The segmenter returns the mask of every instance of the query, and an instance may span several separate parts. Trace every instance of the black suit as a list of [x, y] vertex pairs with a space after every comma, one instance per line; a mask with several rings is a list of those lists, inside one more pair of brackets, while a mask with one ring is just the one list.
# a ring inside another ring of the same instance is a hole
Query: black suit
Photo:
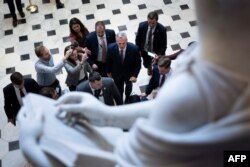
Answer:
[[[20, 108], [21, 107], [17, 98], [17, 96], [15, 92], [14, 86], [11, 82], [11, 84], [9, 84], [3, 88], [4, 98], [4, 106], [5, 112], [9, 120], [10, 119], [14, 119], [14, 124], [18, 112]], [[25, 80], [24, 78], [24, 86], [26, 90], [27, 94], [29, 92], [35, 93], [38, 93], [40, 89], [40, 87], [39, 86], [35, 80], [30, 78], [26, 78]]]
[[[102, 95], [104, 99], [104, 103], [111, 106], [115, 105], [116, 102], [116, 105], [120, 105], [122, 104], [122, 100], [119, 92], [114, 82], [111, 78], [103, 77], [102, 79], [103, 87], [101, 88], [102, 90]], [[80, 91], [85, 92], [92, 94], [94, 94], [93, 93], [90, 87], [88, 79], [87, 81], [82, 82], [77, 86], [76, 91]], [[115, 104], [114, 102], [115, 100]]]
[[[102, 77], [107, 76], [106, 71], [105, 63], [103, 63], [99, 61], [97, 61], [98, 54], [99, 48], [99, 44], [96, 32], [95, 30], [94, 32], [92, 32], [87, 36], [86, 43], [86, 47], [91, 51], [91, 55], [89, 55], [89, 57], [88, 61], [91, 66], [94, 64], [96, 64], [98, 67], [97, 71], [101, 74]], [[113, 43], [117, 40], [115, 38], [115, 34], [114, 30], [107, 29], [105, 30], [107, 46], [111, 43]]]
[[[141, 51], [141, 55], [143, 59], [143, 64], [145, 68], [149, 68], [148, 67], [150, 64], [152, 59], [147, 53], [145, 50], [145, 44], [147, 36], [148, 29], [148, 25], [149, 26], [147, 21], [139, 23], [139, 26], [136, 37], [135, 41], [137, 46], [138, 46], [140, 51]], [[167, 46], [167, 36], [166, 29], [162, 24], [158, 23], [156, 24], [155, 30], [153, 34], [153, 52], [159, 55], [165, 55], [165, 53]]]
[[141, 60], [137, 46], [131, 43], [127, 43], [127, 44], [124, 61], [122, 63], [122, 60], [119, 54], [119, 49], [117, 44], [115, 43], [109, 45], [106, 65], [107, 73], [111, 73], [114, 80], [118, 88], [121, 95], [122, 96], [123, 96], [124, 88], [124, 81], [126, 85], [125, 93], [126, 97], [130, 96], [130, 95], [132, 91], [132, 84], [129, 80], [132, 76], [137, 78], [138, 75], [140, 71], [141, 65]]
[[[14, 0], [7, 0], [7, 3], [11, 14], [13, 19], [17, 19], [17, 17], [15, 13], [15, 9]], [[23, 12], [22, 7], [21, 0], [15, 0], [16, 6], [19, 12], [19, 13]]]

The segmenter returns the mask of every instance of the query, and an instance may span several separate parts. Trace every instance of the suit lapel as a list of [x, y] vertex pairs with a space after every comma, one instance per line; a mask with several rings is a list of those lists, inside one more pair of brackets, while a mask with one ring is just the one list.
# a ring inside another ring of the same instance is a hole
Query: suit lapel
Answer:
[[123, 64], [122, 61], [122, 59], [121, 59], [118, 45], [116, 43], [116, 47], [115, 51], [116, 53], [114, 54], [118, 56], [117, 57], [118, 61], [116, 62], [120, 62], [121, 66]]
[[110, 38], [109, 34], [107, 30], [105, 30], [106, 38], [106, 40], [107, 46], [110, 42]]
[[97, 52], [98, 54], [99, 47], [99, 43], [98, 38], [96, 32], [94, 34], [94, 39], [93, 43], [96, 44]]
[[87, 92], [91, 94], [93, 94], [93, 93], [90, 87], [89, 82], [88, 80], [87, 85]]
[[123, 63], [126, 62], [130, 54], [130, 48], [128, 44], [127, 43], [126, 53], [125, 51], [124, 59]]

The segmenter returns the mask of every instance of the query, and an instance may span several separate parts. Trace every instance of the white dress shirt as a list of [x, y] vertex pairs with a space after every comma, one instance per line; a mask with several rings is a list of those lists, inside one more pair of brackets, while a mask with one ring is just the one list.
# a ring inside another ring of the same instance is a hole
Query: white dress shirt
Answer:
[[[21, 98], [20, 90], [18, 87], [17, 89], [14, 85], [14, 88], [18, 101], [21, 106], [23, 105], [22, 96]], [[22, 89], [22, 91], [24, 94], [25, 96], [27, 93], [27, 92], [24, 86]]]
[[98, 37], [100, 36], [97, 36], [98, 42], [98, 52], [97, 61], [102, 62], [102, 38], [103, 38], [104, 42], [105, 40], [106, 47], [107, 49], [107, 45], [106, 34], [104, 34], [103, 37]]

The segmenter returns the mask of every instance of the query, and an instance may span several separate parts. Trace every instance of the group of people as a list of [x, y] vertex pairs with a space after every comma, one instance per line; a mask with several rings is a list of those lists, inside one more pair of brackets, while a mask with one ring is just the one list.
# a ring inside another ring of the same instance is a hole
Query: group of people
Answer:
[[[162, 86], [164, 82], [170, 78], [171, 68], [171, 62], [170, 57], [164, 56], [165, 54], [167, 39], [166, 28], [158, 22], [158, 13], [153, 11], [148, 14], [147, 21], [140, 23], [136, 37], [135, 44], [128, 42], [127, 34], [124, 32], [118, 32], [117, 35], [113, 29], [106, 29], [105, 25], [103, 21], [97, 21], [95, 25], [95, 30], [91, 33], [78, 18], [72, 18], [69, 22], [69, 28], [70, 32], [69, 37], [71, 44], [65, 47], [62, 59], [55, 64], [52, 56], [48, 48], [42, 45], [35, 48], [35, 53], [38, 59], [34, 66], [37, 73], [37, 78], [36, 82], [39, 87], [34, 93], [38, 93], [41, 88], [41, 94], [54, 98], [61, 96], [62, 92], [59, 80], [56, 78], [56, 74], [60, 72], [64, 66], [68, 75], [65, 82], [68, 87], [69, 91], [80, 91], [90, 93], [107, 105], [119, 105], [129, 103], [130, 96], [132, 91], [133, 85], [137, 80], [141, 67], [141, 58], [142, 56], [144, 67], [148, 68], [148, 74], [152, 76], [147, 87], [146, 93], [141, 94], [142, 97], [146, 97], [151, 93], [153, 89], [157, 90]], [[16, 117], [17, 110], [14, 111], [13, 117], [8, 117], [12, 111], [5, 108], [6, 114], [10, 121]], [[159, 61], [148, 55], [148, 51], [160, 57]], [[9, 102], [6, 94], [5, 106], [11, 106]], [[57, 96], [51, 95], [47, 92], [55, 92]], [[22, 104], [19, 102], [18, 110]], [[15, 95], [19, 98], [19, 93]], [[12, 81], [12, 85], [16, 85]]]
[[[182, 68], [173, 77], [159, 92], [155, 100], [139, 103], [114, 107], [102, 104], [93, 95], [76, 92], [69, 93], [58, 100], [55, 105], [59, 108], [59, 112], [73, 113], [72, 118], [81, 116], [93, 125], [115, 127], [126, 129], [130, 129], [128, 134], [119, 136], [116, 141], [112, 141], [111, 149], [101, 148], [96, 148], [95, 145], [82, 142], [77, 144], [70, 141], [69, 137], [65, 136], [56, 141], [56, 136], [47, 139], [45, 131], [49, 131], [48, 124], [44, 120], [44, 112], [34, 112], [35, 120], [28, 115], [30, 111], [23, 108], [19, 116], [21, 124], [21, 138], [20, 143], [25, 156], [36, 166], [53, 166], [53, 158], [49, 157], [43, 146], [49, 146], [42, 142], [44, 138], [61, 144], [60, 146], [72, 146], [73, 149], [77, 148], [79, 155], [75, 161], [91, 166], [155, 166], [206, 167], [236, 166], [236, 162], [230, 160], [226, 151], [237, 151], [236, 154], [243, 153], [240, 151], [249, 151], [250, 147], [248, 142], [250, 138], [250, 84], [249, 48], [248, 43], [250, 39], [250, 0], [195, 0], [199, 26], [199, 44], [186, 53], [189, 58], [182, 64]], [[126, 40], [124, 33], [118, 33], [115, 43], [110, 44], [107, 49], [106, 67], [107, 76], [114, 78], [114, 82], [129, 81], [136, 81], [137, 68], [133, 68], [132, 63], [129, 67], [135, 71], [130, 77], [123, 75], [118, 78], [118, 73], [112, 70], [118, 65], [112, 66], [119, 61], [121, 67], [128, 58], [123, 53], [125, 48], [125, 53], [141, 54], [136, 45], [128, 43], [123, 47]], [[61, 162], [69, 157], [59, 153], [55, 147], [51, 147], [50, 155], [56, 159], [61, 158]], [[164, 61], [160, 58], [157, 62], [159, 73], [163, 74], [170, 69], [162, 70], [161, 67], [168, 67], [170, 61]], [[144, 52], [150, 50], [152, 46], [147, 38], [145, 43], [141, 45]], [[101, 141], [93, 140], [93, 142], [107, 143], [107, 132], [99, 136], [103, 137]], [[89, 59], [91, 59], [92, 50], [84, 45], [85, 52], [89, 50]], [[72, 51], [70, 50], [65, 53], [65, 61]], [[151, 36], [150, 29], [144, 32], [146, 36]], [[133, 63], [137, 61], [138, 56], [134, 56]], [[81, 132], [81, 136], [88, 138], [86, 134]], [[90, 125], [86, 125], [87, 129], [91, 131]], [[69, 132], [76, 129], [65, 129]], [[104, 46], [97, 46], [105, 50]], [[157, 77], [166, 80], [163, 76]], [[44, 106], [41, 110], [47, 110]], [[151, 31], [157, 32], [156, 28]], [[59, 123], [58, 128], [63, 124]]]

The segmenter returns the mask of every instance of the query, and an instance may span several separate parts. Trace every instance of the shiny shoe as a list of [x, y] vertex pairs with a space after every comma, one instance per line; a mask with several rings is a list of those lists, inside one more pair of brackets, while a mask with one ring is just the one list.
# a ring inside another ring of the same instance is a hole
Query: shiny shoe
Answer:
[[25, 13], [23, 11], [19, 13], [22, 18], [26, 17], [25, 16]]

